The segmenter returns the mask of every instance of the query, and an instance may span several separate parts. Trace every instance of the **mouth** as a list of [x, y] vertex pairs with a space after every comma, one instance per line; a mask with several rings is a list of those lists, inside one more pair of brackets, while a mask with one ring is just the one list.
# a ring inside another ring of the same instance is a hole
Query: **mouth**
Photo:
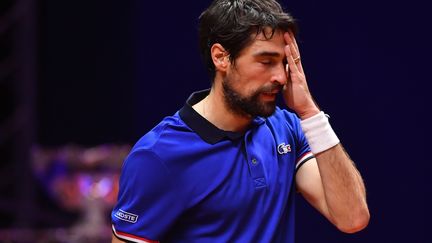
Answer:
[[260, 92], [260, 95], [266, 100], [275, 100], [276, 97], [278, 93], [282, 90], [282, 87], [283, 86], [274, 84], [274, 85], [271, 86], [264, 89]]
[[270, 92], [262, 92], [261, 95], [264, 99], [269, 100], [267, 99], [273, 100], [277, 97], [275, 96], [280, 92], [278, 91], [272, 91]]
[[261, 93], [268, 95], [276, 95], [282, 90], [279, 88], [273, 88], [275, 89], [267, 90], [266, 90]]

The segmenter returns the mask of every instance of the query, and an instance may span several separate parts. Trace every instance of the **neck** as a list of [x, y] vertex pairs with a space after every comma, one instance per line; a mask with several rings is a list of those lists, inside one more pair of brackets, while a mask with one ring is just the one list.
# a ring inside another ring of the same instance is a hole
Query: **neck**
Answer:
[[[249, 126], [252, 120], [252, 117], [246, 117], [233, 113], [227, 106], [224, 100], [224, 96], [223, 94], [222, 87], [218, 87], [216, 82], [212, 87], [208, 96], [193, 106], [194, 109], [202, 116], [214, 125], [220, 129], [226, 131], [240, 132], [244, 132]], [[220, 82], [217, 83], [220, 84]]]

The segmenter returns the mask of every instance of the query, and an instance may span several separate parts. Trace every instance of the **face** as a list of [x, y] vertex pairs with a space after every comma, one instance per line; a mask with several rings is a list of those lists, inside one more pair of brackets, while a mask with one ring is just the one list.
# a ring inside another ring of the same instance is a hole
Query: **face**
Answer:
[[271, 39], [266, 40], [263, 34], [258, 35], [253, 42], [242, 51], [233, 64], [229, 65], [224, 78], [222, 82], [222, 86], [226, 104], [231, 111], [242, 116], [253, 117], [260, 116], [267, 117], [274, 113], [276, 104], [276, 95], [280, 92], [287, 81], [286, 70], [285, 72], [286, 60], [284, 51], [285, 43], [282, 31], [276, 31]]

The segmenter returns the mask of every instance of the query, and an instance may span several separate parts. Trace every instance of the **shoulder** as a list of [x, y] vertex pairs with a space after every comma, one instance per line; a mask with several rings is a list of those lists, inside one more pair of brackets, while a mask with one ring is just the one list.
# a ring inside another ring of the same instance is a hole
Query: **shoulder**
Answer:
[[155, 146], [164, 141], [163, 139], [176, 137], [181, 138], [181, 136], [191, 132], [191, 129], [187, 127], [183, 121], [180, 118], [177, 113], [172, 116], [168, 116], [164, 118], [161, 122], [154, 127], [147, 133], [140, 138], [136, 143], [132, 149], [132, 151], [135, 150], [144, 149], [153, 150]]
[[146, 134], [138, 140], [132, 149], [132, 152], [136, 150], [147, 150], [152, 152], [164, 160], [168, 160], [174, 156], [181, 156], [194, 148], [190, 144], [198, 145], [201, 140], [197, 134], [181, 119], [178, 112], [171, 116], [165, 117], [162, 121]]
[[149, 187], [146, 191], [150, 191], [155, 188], [161, 189], [163, 187], [171, 184], [171, 177], [173, 174], [172, 165], [172, 161], [163, 154], [171, 154], [169, 150], [181, 143], [182, 134], [191, 133], [190, 129], [183, 124], [176, 113], [175, 115], [166, 117], [152, 129], [138, 140], [125, 159], [122, 168], [122, 172], [123, 178], [122, 182], [123, 186], [135, 187], [137, 185], [143, 186], [146, 185]]
[[202, 147], [202, 143], [204, 143], [194, 131], [186, 125], [184, 121], [179, 117], [178, 112], [172, 116], [165, 117], [162, 121], [151, 130], [139, 139], [133, 147], [126, 160], [129, 163], [140, 164], [136, 166], [145, 166], [152, 161], [157, 161], [165, 166], [169, 170], [180, 161]]

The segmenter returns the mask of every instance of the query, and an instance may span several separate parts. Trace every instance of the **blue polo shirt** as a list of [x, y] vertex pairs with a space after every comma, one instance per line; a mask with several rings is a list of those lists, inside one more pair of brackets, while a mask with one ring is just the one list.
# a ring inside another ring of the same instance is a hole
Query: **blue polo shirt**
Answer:
[[295, 177], [296, 167], [313, 157], [296, 115], [278, 107], [274, 114], [267, 118], [256, 117], [249, 128], [245, 133], [228, 132], [219, 129], [197, 113], [192, 106], [208, 95], [209, 90], [193, 93], [181, 110], [172, 116], [167, 117], [137, 142], [124, 162], [121, 174], [118, 201], [111, 214], [113, 233], [122, 240], [134, 242], [261, 242], [294, 242], [294, 215]]

